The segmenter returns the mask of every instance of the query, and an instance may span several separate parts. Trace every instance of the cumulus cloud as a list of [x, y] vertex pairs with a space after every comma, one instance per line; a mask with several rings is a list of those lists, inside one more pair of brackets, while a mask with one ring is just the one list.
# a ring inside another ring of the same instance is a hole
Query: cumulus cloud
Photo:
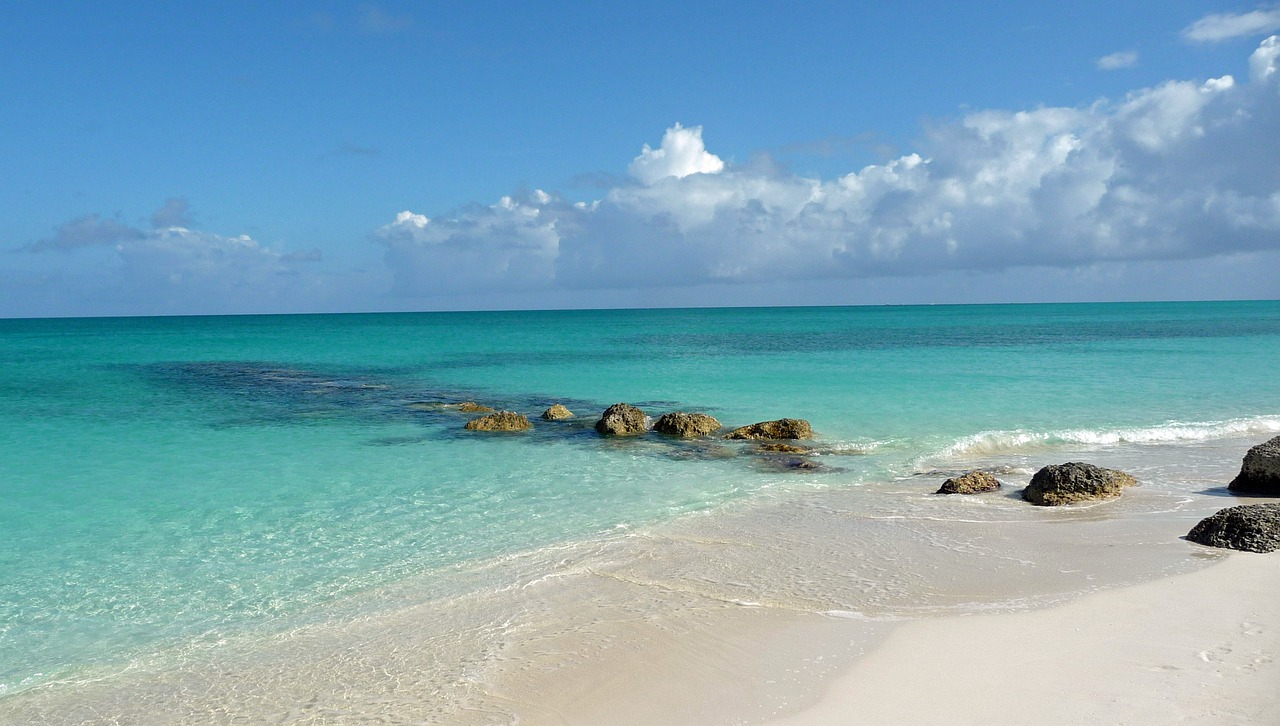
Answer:
[[1243, 13], [1220, 13], [1207, 15], [1193, 23], [1182, 31], [1183, 39], [1195, 42], [1215, 42], [1244, 37], [1255, 37], [1280, 30], [1280, 8], [1270, 7]]
[[789, 174], [767, 165], [732, 167], [704, 147], [701, 127], [672, 126], [657, 150], [645, 146], [629, 167], [633, 180], [618, 183], [592, 203], [574, 203], [540, 190], [431, 219], [407, 210], [374, 233], [403, 293], [426, 295], [464, 291], [634, 288], [925, 275], [952, 271], [996, 272], [1019, 268], [1081, 269], [1100, 264], [1202, 259], [1269, 252], [1280, 248], [1280, 146], [1273, 141], [1280, 124], [1280, 39], [1272, 37], [1251, 56], [1249, 80], [1172, 81], [1084, 107], [980, 111], [928, 130], [920, 151], [827, 180]]
[[629, 174], [648, 185], [668, 177], [683, 178], [696, 173], [718, 174], [724, 167], [724, 162], [716, 156], [706, 151], [702, 138], [702, 126], [685, 128], [678, 123], [667, 130], [658, 149], [653, 149], [645, 144], [640, 155], [629, 165]]
[[1139, 54], [1135, 51], [1122, 51], [1103, 56], [1096, 61], [1096, 67], [1101, 70], [1115, 70], [1132, 67], [1138, 64]]

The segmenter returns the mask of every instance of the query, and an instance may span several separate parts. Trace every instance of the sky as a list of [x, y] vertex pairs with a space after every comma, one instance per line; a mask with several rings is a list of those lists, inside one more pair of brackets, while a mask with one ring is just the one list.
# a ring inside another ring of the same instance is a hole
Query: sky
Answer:
[[12, 2], [0, 7], [0, 317], [698, 306], [890, 304], [1280, 298], [1280, 3], [1162, 1], [810, 3], [706, 2], [275, 2]]

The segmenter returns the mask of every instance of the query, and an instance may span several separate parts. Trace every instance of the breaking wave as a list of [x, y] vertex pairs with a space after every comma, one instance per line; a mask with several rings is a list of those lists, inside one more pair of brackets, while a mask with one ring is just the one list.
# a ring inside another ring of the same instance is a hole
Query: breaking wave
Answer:
[[1269, 415], [1219, 421], [1201, 422], [1171, 422], [1149, 427], [1121, 428], [1103, 430], [1083, 429], [1051, 431], [987, 431], [962, 438], [941, 452], [945, 456], [966, 456], [1003, 453], [1073, 445], [1162, 444], [1205, 441], [1238, 436], [1261, 435], [1274, 435], [1280, 432], [1280, 416]]

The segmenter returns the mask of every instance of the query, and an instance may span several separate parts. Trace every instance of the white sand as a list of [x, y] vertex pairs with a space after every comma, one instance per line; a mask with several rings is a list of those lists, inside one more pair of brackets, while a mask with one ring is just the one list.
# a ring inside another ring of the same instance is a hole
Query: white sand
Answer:
[[1280, 724], [1280, 555], [1232, 553], [1221, 562], [1203, 570], [1131, 587], [1094, 594], [1060, 607], [1023, 613], [920, 620], [896, 628], [883, 644], [840, 675], [819, 703], [791, 717], [770, 722], [770, 726], [819, 726], [853, 724]]

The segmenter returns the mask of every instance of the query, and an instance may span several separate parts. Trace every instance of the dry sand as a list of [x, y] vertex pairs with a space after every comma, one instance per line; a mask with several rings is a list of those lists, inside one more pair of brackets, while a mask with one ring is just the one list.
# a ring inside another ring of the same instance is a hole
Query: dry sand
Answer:
[[793, 716], [769, 722], [770, 726], [819, 726], [855, 724], [1280, 724], [1280, 555], [1231, 553], [1224, 561], [1203, 570], [1130, 587], [1093, 594], [1063, 606], [1032, 612], [919, 620], [896, 628], [883, 644], [839, 676], [819, 703]]

